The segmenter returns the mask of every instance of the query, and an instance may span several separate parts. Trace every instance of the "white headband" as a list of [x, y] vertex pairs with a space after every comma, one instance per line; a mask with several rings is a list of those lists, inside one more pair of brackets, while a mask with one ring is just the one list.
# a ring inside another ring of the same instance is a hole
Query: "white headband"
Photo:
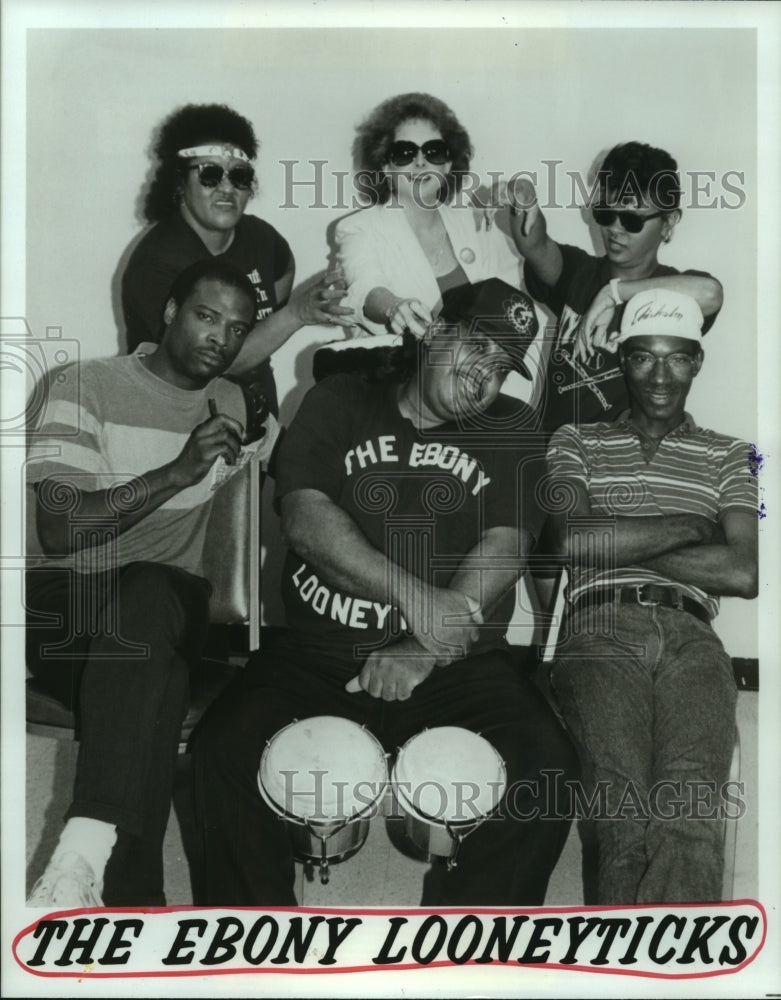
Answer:
[[227, 158], [234, 158], [249, 162], [250, 159], [244, 151], [239, 147], [228, 144], [212, 144], [180, 149], [177, 154], [179, 157], [188, 158], [199, 156], [217, 156]]

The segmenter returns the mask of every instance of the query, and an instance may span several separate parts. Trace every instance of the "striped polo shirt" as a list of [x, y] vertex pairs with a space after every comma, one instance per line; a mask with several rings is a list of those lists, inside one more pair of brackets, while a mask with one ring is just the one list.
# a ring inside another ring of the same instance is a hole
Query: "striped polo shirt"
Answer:
[[[682, 423], [664, 437], [651, 461], [645, 460], [638, 433], [628, 421], [628, 410], [611, 423], [564, 425], [553, 434], [547, 454], [552, 479], [577, 481], [587, 489], [593, 515], [647, 516], [686, 513], [698, 514], [715, 521], [727, 509], [735, 509], [757, 515], [757, 482], [749, 468], [749, 445], [745, 442], [698, 426], [687, 412]], [[590, 588], [652, 583], [676, 587], [684, 594], [701, 603], [714, 618], [719, 608], [719, 598], [641, 566], [610, 567], [607, 554], [604, 566], [572, 567], [567, 595], [571, 603]]]
[[[42, 424], [30, 438], [26, 476], [30, 486], [51, 477], [87, 492], [116, 487], [176, 459], [194, 428], [209, 418], [209, 399], [214, 398], [218, 411], [245, 422], [245, 408], [240, 387], [221, 377], [199, 390], [184, 390], [159, 378], [147, 369], [139, 357], [156, 349], [156, 345], [142, 344], [134, 355], [89, 361], [66, 367], [51, 378]], [[83, 549], [66, 562], [51, 556], [41, 558], [44, 566], [73, 565], [79, 572], [94, 572], [140, 560], [176, 566], [196, 574], [200, 572], [204, 536], [212, 497], [211, 478], [208, 473], [201, 481], [181, 491], [112, 541]], [[41, 553], [40, 546], [28, 523], [28, 551], [31, 556]], [[118, 506], [134, 501], [127, 490], [119, 489], [115, 495]]]

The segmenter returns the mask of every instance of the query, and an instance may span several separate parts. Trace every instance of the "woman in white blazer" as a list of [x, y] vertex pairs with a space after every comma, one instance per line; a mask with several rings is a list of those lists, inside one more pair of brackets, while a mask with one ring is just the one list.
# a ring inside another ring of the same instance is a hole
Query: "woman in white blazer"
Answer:
[[341, 220], [336, 227], [337, 257], [348, 286], [348, 295], [341, 305], [351, 307], [358, 323], [369, 334], [400, 334], [406, 329], [420, 337], [441, 305], [441, 293], [448, 288], [497, 276], [515, 287], [522, 287], [522, 260], [511, 239], [496, 225], [486, 227], [461, 188], [473, 154], [469, 137], [447, 105], [431, 95], [414, 93], [396, 96], [380, 104], [358, 128], [353, 151], [360, 187], [376, 203]]

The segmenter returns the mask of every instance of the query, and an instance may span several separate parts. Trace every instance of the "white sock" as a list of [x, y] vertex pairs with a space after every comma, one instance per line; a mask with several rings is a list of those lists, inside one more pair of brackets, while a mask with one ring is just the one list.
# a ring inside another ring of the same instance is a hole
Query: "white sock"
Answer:
[[117, 839], [116, 826], [107, 822], [85, 817], [73, 817], [67, 821], [51, 860], [72, 851], [82, 856], [91, 866], [98, 882], [102, 885], [105, 868]]

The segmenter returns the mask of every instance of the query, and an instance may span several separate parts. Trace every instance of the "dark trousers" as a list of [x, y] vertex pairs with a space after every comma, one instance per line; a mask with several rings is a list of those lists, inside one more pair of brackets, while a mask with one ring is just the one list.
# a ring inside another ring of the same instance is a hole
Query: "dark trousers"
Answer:
[[[197, 816], [203, 840], [203, 871], [196, 887], [196, 902], [201, 905], [294, 905], [294, 858], [287, 827], [259, 795], [257, 780], [259, 761], [266, 742], [291, 721], [317, 715], [337, 715], [365, 725], [391, 753], [426, 727], [459, 726], [480, 734], [492, 743], [507, 765], [508, 792], [498, 811], [462, 841], [457, 868], [449, 873], [443, 864], [433, 864], [424, 881], [421, 905], [542, 905], [549, 879], [567, 836], [569, 820], [550, 813], [544, 769], [562, 772], [562, 777], [574, 777], [578, 759], [560, 723], [530, 679], [520, 676], [506, 648], [475, 655], [433, 672], [404, 702], [382, 702], [364, 693], [348, 694], [343, 686], [356, 672], [354, 661], [320, 656], [290, 635], [256, 659], [208, 710], [196, 735], [193, 748]], [[545, 815], [527, 819], [537, 810]]]
[[[105, 873], [103, 898], [107, 905], [163, 905], [162, 844], [168, 820], [180, 730], [189, 700], [189, 665], [198, 659], [207, 633], [210, 586], [206, 580], [177, 568], [139, 561], [115, 571], [87, 577], [64, 570], [30, 570], [27, 575], [27, 665], [33, 675], [56, 697], [76, 712], [80, 737], [73, 801], [65, 817], [89, 817], [117, 825], [118, 839]], [[55, 616], [47, 623], [40, 615]]]

